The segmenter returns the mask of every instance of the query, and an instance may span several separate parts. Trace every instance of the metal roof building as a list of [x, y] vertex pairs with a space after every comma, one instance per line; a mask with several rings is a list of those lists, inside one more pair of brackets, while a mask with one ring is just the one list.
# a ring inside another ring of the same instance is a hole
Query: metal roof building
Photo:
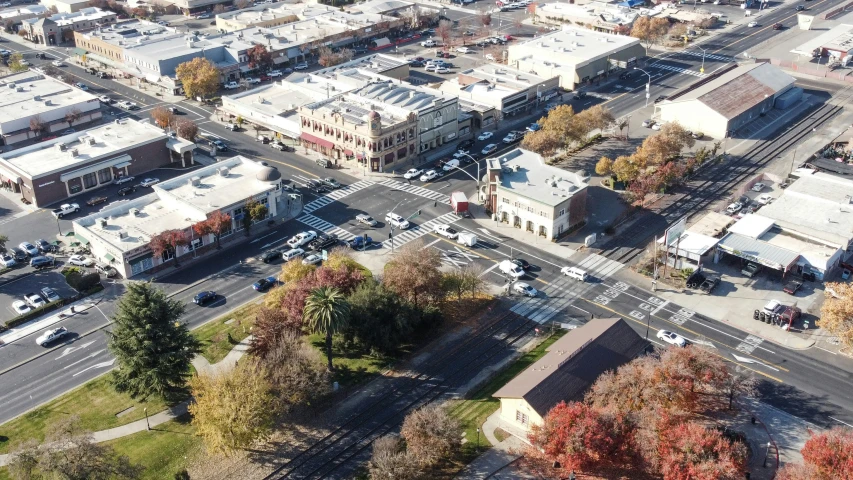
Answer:
[[801, 95], [801, 89], [793, 86], [795, 79], [778, 68], [768, 63], [755, 63], [742, 65], [733, 65], [713, 75], [701, 79], [671, 96], [666, 100], [656, 106], [655, 117], [664, 122], [676, 121], [689, 130], [701, 132], [714, 138], [723, 138], [736, 135], [737, 130], [773, 108], [784, 108], [791, 103], [786, 101], [786, 105], [777, 104], [777, 99], [784, 95]]
[[626, 364], [643, 352], [650, 343], [639, 335], [622, 318], [595, 319], [565, 335], [548, 348], [548, 353], [497, 391], [493, 396], [501, 399], [501, 419], [526, 431], [534, 424], [541, 424], [543, 418], [551, 409], [562, 401], [579, 401], [600, 374]]

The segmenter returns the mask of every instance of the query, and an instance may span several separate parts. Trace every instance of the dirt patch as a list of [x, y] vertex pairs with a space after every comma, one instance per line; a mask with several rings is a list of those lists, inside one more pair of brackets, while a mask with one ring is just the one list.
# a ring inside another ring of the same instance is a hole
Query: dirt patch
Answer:
[[510, 434], [501, 428], [500, 429], [499, 427], [494, 430], [494, 434], [496, 438], [499, 442], [502, 442], [511, 436], [511, 434]]

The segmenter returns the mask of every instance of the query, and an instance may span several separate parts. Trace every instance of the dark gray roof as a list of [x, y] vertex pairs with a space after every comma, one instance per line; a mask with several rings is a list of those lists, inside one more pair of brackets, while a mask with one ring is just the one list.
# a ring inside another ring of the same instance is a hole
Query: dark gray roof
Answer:
[[583, 326], [567, 333], [550, 347], [546, 355], [517, 376], [496, 392], [493, 396], [500, 398], [522, 398], [538, 413], [543, 416], [561, 401], [574, 401], [581, 400], [585, 392], [603, 372], [613, 370], [635, 358], [648, 346], [648, 341], [642, 338], [622, 318], [592, 319]]
[[256, 173], [256, 179], [260, 181], [272, 181], [280, 179], [281, 175], [279, 171], [275, 168], [266, 166], [268, 167], [263, 168]]

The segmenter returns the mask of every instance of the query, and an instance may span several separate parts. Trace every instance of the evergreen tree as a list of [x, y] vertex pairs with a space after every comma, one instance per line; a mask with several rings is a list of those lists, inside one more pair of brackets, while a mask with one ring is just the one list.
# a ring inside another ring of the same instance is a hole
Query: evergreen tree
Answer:
[[179, 320], [185, 311], [185, 305], [179, 301], [170, 299], [160, 290], [145, 282], [130, 282], [126, 293], [122, 296], [113, 319], [114, 324], [111, 332], [107, 332], [109, 350], [116, 356], [118, 368], [112, 373], [112, 382], [117, 392], [126, 392], [133, 398], [155, 395], [168, 399], [184, 391], [190, 372], [190, 365], [194, 355], [200, 351], [201, 344]]

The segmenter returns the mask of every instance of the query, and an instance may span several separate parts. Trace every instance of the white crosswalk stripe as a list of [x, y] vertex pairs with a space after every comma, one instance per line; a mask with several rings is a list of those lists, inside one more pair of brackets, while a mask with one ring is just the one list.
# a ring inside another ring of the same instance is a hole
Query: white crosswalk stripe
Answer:
[[[393, 240], [395, 249], [405, 244], [423, 236], [431, 232], [435, 226], [442, 224], [451, 224], [460, 218], [455, 213], [449, 212], [425, 223], [414, 226], [407, 230], [395, 232]], [[391, 238], [381, 243], [386, 248], [391, 248]]]
[[[578, 281], [562, 275], [559, 279], [541, 289], [542, 293], [536, 297], [523, 299], [517, 304], [511, 308], [513, 312], [526, 317], [541, 324], [547, 322], [573, 302], [577, 298], [585, 292], [594, 288], [596, 284]], [[586, 271], [591, 276], [597, 279], [602, 280], [611, 276], [625, 265], [608, 259], [600, 255], [593, 254], [579, 261], [578, 266]]]
[[[734, 57], [724, 55], [708, 54], [704, 55], [705, 59], [709, 59], [717, 61], [723, 61], [730, 62], [734, 61]], [[699, 51], [684, 51], [679, 53], [693, 56], [702, 58], [703, 53]]]
[[688, 69], [673, 66], [661, 63], [655, 63], [649, 66], [651, 67], [671, 71], [695, 76], [703, 78], [707, 75], [697, 71], [693, 71]]
[[334, 201], [340, 199], [369, 186], [373, 185], [373, 182], [365, 181], [360, 181], [351, 185], [335, 190], [304, 205], [303, 210], [304, 213], [311, 213], [318, 209], [330, 204]]
[[296, 220], [309, 226], [317, 230], [320, 230], [329, 234], [335, 234], [340, 239], [344, 241], [352, 240], [356, 235], [349, 232], [328, 222], [310, 214], [299, 216]]
[[412, 185], [394, 180], [386, 180], [378, 184], [391, 188], [402, 191], [437, 201], [440, 203], [449, 203], [449, 196], [432, 190]]
[[307, 177], [299, 175], [294, 175], [292, 181], [297, 184], [303, 187], [306, 187], [307, 185], [308, 180], [312, 180]]

